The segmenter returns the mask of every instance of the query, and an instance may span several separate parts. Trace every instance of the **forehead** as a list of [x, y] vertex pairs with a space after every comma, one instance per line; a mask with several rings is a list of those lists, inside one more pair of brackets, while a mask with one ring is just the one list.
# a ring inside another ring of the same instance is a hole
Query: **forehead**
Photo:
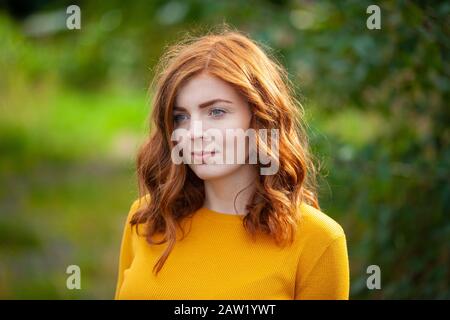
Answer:
[[174, 105], [188, 109], [196, 107], [203, 102], [215, 99], [225, 99], [234, 102], [240, 102], [242, 99], [235, 89], [228, 83], [214, 76], [207, 73], [202, 73], [194, 76], [190, 79], [178, 89]]

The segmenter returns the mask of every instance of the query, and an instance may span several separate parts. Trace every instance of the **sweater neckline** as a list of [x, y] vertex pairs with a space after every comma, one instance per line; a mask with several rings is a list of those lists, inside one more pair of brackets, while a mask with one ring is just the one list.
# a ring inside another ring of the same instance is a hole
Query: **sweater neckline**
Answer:
[[241, 224], [243, 220], [245, 215], [239, 214], [229, 213], [219, 212], [205, 207], [201, 207], [197, 212], [198, 215], [203, 217], [209, 220], [214, 221], [229, 223]]

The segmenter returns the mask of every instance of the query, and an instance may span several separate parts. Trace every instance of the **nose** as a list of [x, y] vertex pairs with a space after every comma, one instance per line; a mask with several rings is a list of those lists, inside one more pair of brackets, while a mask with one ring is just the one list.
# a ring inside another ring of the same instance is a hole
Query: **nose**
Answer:
[[201, 151], [203, 147], [203, 125], [201, 120], [191, 118], [190, 127], [189, 126], [190, 143], [192, 152], [201, 152]]
[[190, 124], [189, 133], [190, 136], [192, 140], [196, 140], [204, 138], [203, 137], [203, 124], [201, 120], [192, 120]]

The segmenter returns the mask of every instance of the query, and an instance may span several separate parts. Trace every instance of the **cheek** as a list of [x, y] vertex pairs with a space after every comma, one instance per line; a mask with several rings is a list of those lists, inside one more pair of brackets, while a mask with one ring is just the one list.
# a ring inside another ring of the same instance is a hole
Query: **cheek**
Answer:
[[227, 128], [240, 129], [246, 130], [250, 127], [251, 119], [251, 115], [249, 111], [247, 110], [243, 110], [233, 114], [232, 116], [225, 120], [226, 124], [225, 124]]
[[[222, 134], [222, 139], [218, 139], [216, 144], [217, 146], [216, 150], [220, 150], [221, 154], [220, 156], [223, 162], [227, 164], [243, 164], [245, 160], [249, 153], [248, 146], [249, 148], [248, 137], [246, 137], [247, 130], [253, 130], [249, 128], [249, 123], [245, 123], [245, 125], [241, 125], [237, 126], [235, 121], [234, 126], [230, 126], [225, 129], [221, 130]], [[238, 129], [232, 134], [227, 134], [226, 129]]]
[[250, 127], [253, 113], [251, 108], [250, 107], [246, 105], [240, 113], [240, 119], [241, 121], [239, 122], [241, 127], [246, 130], [247, 129]]

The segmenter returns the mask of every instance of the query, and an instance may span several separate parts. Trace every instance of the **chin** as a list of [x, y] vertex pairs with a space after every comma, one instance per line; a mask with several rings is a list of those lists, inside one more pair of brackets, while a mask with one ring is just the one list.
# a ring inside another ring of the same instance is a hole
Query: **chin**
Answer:
[[199, 178], [205, 181], [219, 179], [227, 176], [233, 173], [239, 169], [243, 165], [237, 164], [227, 164], [229, 165], [223, 164], [220, 165], [216, 164], [193, 164], [189, 166], [192, 170], [197, 176]]

